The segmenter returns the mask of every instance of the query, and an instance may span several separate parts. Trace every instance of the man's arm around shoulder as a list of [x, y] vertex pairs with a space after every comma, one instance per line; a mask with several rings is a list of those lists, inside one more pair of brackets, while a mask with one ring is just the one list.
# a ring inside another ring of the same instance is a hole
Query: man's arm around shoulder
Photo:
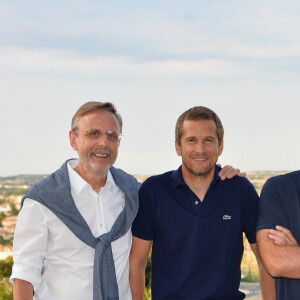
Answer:
[[136, 237], [133, 237], [131, 250], [130, 257], [130, 284], [132, 295], [132, 300], [144, 300], [145, 275], [145, 270], [148, 256], [150, 252], [152, 241], [144, 240], [140, 239]]
[[13, 286], [13, 299], [16, 300], [32, 300], [33, 298], [33, 288], [31, 283], [27, 281], [19, 279], [14, 279]]

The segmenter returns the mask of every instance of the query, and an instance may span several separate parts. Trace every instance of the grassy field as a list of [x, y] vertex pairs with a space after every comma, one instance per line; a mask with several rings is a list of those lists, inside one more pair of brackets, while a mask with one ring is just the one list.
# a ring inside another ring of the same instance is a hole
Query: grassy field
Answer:
[[244, 243], [245, 247], [241, 265], [242, 280], [244, 281], [257, 282], [259, 281], [259, 271], [256, 259], [254, 254], [251, 249], [249, 244], [245, 238], [244, 239]]

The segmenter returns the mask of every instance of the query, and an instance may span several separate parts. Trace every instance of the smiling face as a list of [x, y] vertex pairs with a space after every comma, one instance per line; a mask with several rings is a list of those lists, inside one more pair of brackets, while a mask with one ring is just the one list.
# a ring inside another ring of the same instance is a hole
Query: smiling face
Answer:
[[182, 169], [183, 175], [201, 177], [205, 177], [209, 176], [213, 177], [215, 165], [223, 149], [223, 141], [219, 143], [216, 126], [213, 120], [184, 120], [182, 130], [182, 135], [180, 139], [180, 142], [175, 144], [177, 154], [182, 157]]
[[88, 181], [88, 178], [98, 177], [105, 178], [109, 169], [114, 163], [117, 157], [119, 145], [119, 137], [121, 133], [121, 128], [114, 114], [105, 110], [95, 110], [84, 115], [79, 119], [76, 125], [76, 130], [71, 130], [69, 134], [70, 138], [70, 143], [73, 149], [78, 152], [79, 159], [79, 163], [76, 170], [84, 179]]

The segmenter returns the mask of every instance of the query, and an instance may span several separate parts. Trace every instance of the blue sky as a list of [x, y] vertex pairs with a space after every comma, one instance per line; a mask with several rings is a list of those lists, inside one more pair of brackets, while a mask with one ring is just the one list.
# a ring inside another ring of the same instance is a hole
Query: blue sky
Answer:
[[72, 115], [81, 104], [89, 100], [110, 101], [116, 105], [124, 120], [124, 136], [116, 165], [134, 174], [155, 174], [179, 167], [180, 161], [174, 150], [174, 128], [177, 117], [188, 108], [198, 105], [208, 106], [220, 116], [225, 129], [225, 149], [219, 161], [223, 164], [231, 164], [246, 171], [257, 170], [295, 170], [299, 168], [300, 137], [298, 116], [300, 111], [299, 90], [300, 82], [300, 1], [241, 1], [207, 0], [183, 1], [171, 0], [165, 1], [6, 1], [0, 0], [0, 131], [2, 139], [0, 161], [0, 176], [20, 174], [50, 173], [62, 164], [65, 159], [77, 156], [68, 144], [68, 132]]

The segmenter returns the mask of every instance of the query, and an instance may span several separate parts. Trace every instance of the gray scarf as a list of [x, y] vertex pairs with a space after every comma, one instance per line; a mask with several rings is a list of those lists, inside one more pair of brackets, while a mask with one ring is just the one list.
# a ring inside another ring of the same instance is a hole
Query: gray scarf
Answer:
[[66, 161], [61, 168], [46, 178], [35, 184], [30, 192], [23, 198], [22, 203], [26, 198], [30, 198], [39, 202], [48, 208], [83, 242], [95, 249], [94, 265], [93, 300], [118, 300], [119, 298], [114, 262], [112, 252], [111, 243], [126, 234], [130, 229], [138, 209], [138, 192], [139, 184], [135, 178], [121, 170], [113, 167], [110, 170], [117, 185], [125, 194], [125, 206], [122, 212], [120, 213], [112, 227], [110, 232], [103, 234], [97, 238], [94, 237], [88, 225], [78, 210], [71, 195], [71, 190]]

